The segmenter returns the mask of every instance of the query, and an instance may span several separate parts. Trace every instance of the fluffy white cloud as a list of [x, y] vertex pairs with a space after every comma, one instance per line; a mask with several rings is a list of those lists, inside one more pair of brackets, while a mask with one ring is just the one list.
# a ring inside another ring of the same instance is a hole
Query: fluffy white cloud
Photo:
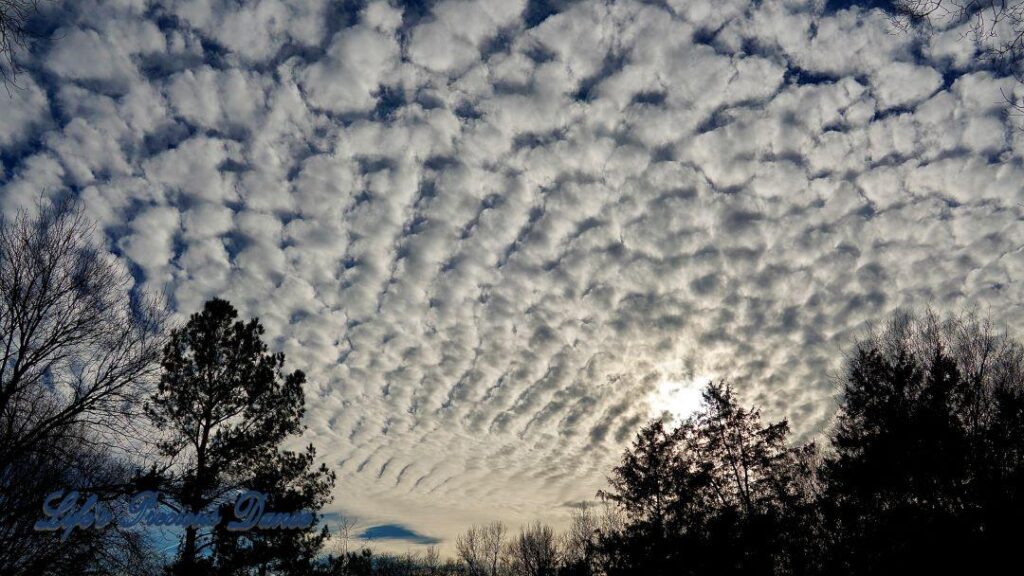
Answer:
[[904, 62], [894, 62], [881, 68], [873, 75], [872, 82], [878, 105], [880, 110], [905, 106], [917, 103], [934, 93], [942, 83], [941, 74], [933, 68], [915, 65]]
[[1023, 91], [1015, 82], [969, 64], [972, 52], [944, 33], [926, 40], [892, 33], [883, 14], [853, 10], [825, 13], [814, 0], [573, 3], [543, 19], [522, 3], [446, 1], [427, 9], [376, 1], [351, 14], [326, 2], [194, 0], [121, 1], [67, 11], [65, 26], [46, 43], [0, 120], [3, 209], [27, 205], [39, 194], [76, 193], [109, 237], [109, 245], [153, 287], [166, 289], [183, 315], [217, 294], [264, 320], [275, 347], [308, 373], [308, 437], [340, 475], [335, 507], [369, 522], [397, 522], [448, 540], [467, 523], [498, 516], [514, 523], [537, 516], [559, 521], [566, 503], [592, 498], [637, 426], [651, 415], [661, 381], [728, 377], [773, 417], [789, 416], [799, 435], [812, 436], [827, 427], [833, 411], [830, 372], [864, 324], [902, 305], [985, 306], [1015, 330], [1023, 329], [1022, 132], [1013, 130], [1002, 95]]
[[123, 90], [136, 76], [135, 57], [164, 52], [166, 48], [165, 38], [155, 23], [144, 20], [135, 20], [118, 23], [97, 19], [91, 22], [94, 27], [59, 29], [53, 34], [52, 48], [46, 57], [45, 65], [52, 73], [69, 80], [107, 82], [110, 89]]
[[225, 164], [232, 161], [239, 162], [238, 152], [241, 146], [236, 142], [198, 136], [185, 141], [173, 148], [162, 152], [146, 160], [142, 167], [153, 186], [162, 186], [188, 197], [218, 202], [236, 199], [234, 172], [225, 169]]
[[142, 268], [149, 283], [158, 286], [162, 285], [170, 280], [168, 269], [174, 256], [173, 243], [180, 224], [179, 211], [173, 207], [149, 207], [133, 217], [129, 223], [130, 233], [121, 238], [120, 245], [125, 256]]
[[9, 100], [4, 103], [4, 113], [0, 115], [0, 151], [22, 144], [32, 136], [36, 135], [41, 124], [49, 121], [48, 99], [45, 92], [30, 78], [26, 78], [17, 89], [8, 94]]
[[488, 0], [480, 1], [458, 0], [444, 0], [433, 7], [431, 19], [413, 29], [407, 52], [411, 61], [436, 73], [453, 73], [462, 71], [478, 61], [483, 42], [493, 38], [501, 28], [513, 24], [520, 16], [525, 4], [522, 0]]
[[381, 87], [381, 82], [397, 64], [399, 51], [397, 39], [389, 31], [382, 32], [366, 26], [357, 26], [337, 33], [328, 51], [326, 59], [311, 64], [302, 74], [303, 85], [312, 103], [319, 108], [341, 113], [373, 110], [376, 103], [376, 95]]
[[325, 15], [328, 3], [323, 0], [257, 0], [253, 2], [239, 3], [233, 0], [171, 0], [161, 3], [160, 8], [182, 20], [184, 24], [200, 33], [211, 42], [218, 44], [228, 51], [231, 58], [246, 62], [262, 62], [272, 58], [289, 42], [301, 46], [317, 46], [323, 40]]

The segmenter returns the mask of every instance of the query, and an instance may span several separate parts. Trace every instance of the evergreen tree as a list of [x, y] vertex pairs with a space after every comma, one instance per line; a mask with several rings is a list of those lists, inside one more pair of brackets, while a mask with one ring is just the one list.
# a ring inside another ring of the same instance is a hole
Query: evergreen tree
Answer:
[[368, 549], [363, 549], [359, 552], [351, 551], [345, 552], [337, 556], [331, 556], [326, 559], [314, 574], [326, 576], [374, 576], [374, 559], [372, 551]]
[[284, 373], [284, 354], [270, 354], [262, 338], [264, 330], [258, 320], [238, 321], [236, 310], [225, 300], [212, 299], [182, 327], [172, 331], [164, 352], [159, 388], [145, 408], [152, 422], [165, 433], [158, 447], [163, 456], [176, 461], [176, 473], [168, 480], [169, 505], [180, 511], [199, 513], [222, 507], [227, 514], [221, 526], [214, 530], [187, 528], [171, 573], [193, 576], [199, 574], [296, 574], [308, 572], [327, 534], [312, 527], [307, 530], [254, 530], [247, 532], [227, 532], [222, 525], [234, 516], [231, 507], [240, 490], [258, 490], [268, 494], [267, 508], [281, 511], [316, 510], [328, 501], [335, 475], [324, 467], [314, 468], [314, 447], [298, 453], [280, 450], [280, 443], [303, 430], [304, 396], [302, 386], [306, 378], [301, 371]]
[[974, 573], [1008, 560], [1022, 507], [1022, 474], [1024, 370], [1020, 345], [970, 316], [941, 320], [930, 314], [923, 317], [897, 313], [881, 331], [860, 342], [843, 375], [843, 397], [832, 440], [833, 452], [822, 467], [827, 489], [820, 506], [830, 525], [830, 573], [885, 574], [960, 571]]
[[788, 425], [784, 422], [762, 425], [759, 412], [741, 407], [730, 387], [711, 383], [704, 392], [704, 408], [671, 432], [659, 420], [643, 428], [610, 479], [611, 490], [602, 496], [620, 506], [628, 519], [622, 529], [602, 533], [600, 548], [606, 574], [767, 574], [802, 573], [811, 570], [814, 556], [807, 538], [813, 516], [812, 495], [809, 490], [814, 446], [787, 447]]

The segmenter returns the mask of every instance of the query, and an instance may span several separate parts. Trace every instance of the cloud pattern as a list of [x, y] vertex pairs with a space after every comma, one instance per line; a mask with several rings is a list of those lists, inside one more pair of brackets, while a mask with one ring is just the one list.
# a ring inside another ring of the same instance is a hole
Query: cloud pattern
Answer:
[[666, 379], [685, 383], [700, 375], [729, 379], [772, 417], [789, 417], [802, 437], [825, 429], [834, 409], [830, 372], [859, 329], [897, 306], [986, 307], [1011, 328], [1022, 328], [1024, 134], [1014, 129], [1002, 94], [1023, 95], [1019, 85], [982, 67], [956, 28], [928, 37], [893, 34], [881, 13], [829, 9], [812, 0], [611, 2], [460, 0], [399, 4], [302, 0], [79, 0], [52, 7], [39, 20], [45, 39], [20, 56], [27, 70], [0, 115], [0, 201], [5, 212], [32, 203], [38, 194], [74, 194], [97, 222], [107, 245], [147, 287], [167, 292], [177, 312], [188, 315], [214, 294], [230, 298], [245, 314], [260, 315], [275, 346], [308, 373], [308, 438], [340, 475], [334, 509], [447, 541], [468, 523], [496, 517], [515, 523], [535, 516], [558, 522], [572, 503], [591, 498], [637, 427], [662, 407], [650, 405]]

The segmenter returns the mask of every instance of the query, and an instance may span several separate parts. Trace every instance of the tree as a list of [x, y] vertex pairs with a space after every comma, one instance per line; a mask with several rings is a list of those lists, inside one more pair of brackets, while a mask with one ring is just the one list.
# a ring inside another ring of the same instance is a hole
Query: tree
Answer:
[[131, 429], [132, 406], [157, 372], [160, 348], [162, 316], [153, 302], [130, 296], [131, 277], [89, 242], [93, 228], [73, 203], [50, 205], [40, 204], [34, 216], [24, 212], [0, 222], [0, 371], [0, 470], [44, 445], [52, 446], [54, 435], [70, 432], [115, 435]]
[[521, 529], [519, 533], [508, 545], [508, 560], [510, 575], [515, 576], [555, 576], [560, 560], [557, 543], [553, 530], [548, 526], [538, 522]]
[[465, 566], [470, 576], [499, 576], [503, 567], [503, 554], [505, 550], [507, 529], [502, 522], [494, 522], [484, 526], [474, 526], [456, 540], [456, 548], [458, 556]]
[[1024, 348], [972, 314], [941, 319], [932, 312], [921, 316], [902, 312], [894, 315], [882, 329], [872, 332], [858, 344], [841, 377], [842, 401], [832, 439], [833, 452], [822, 467], [828, 490], [822, 504], [832, 530], [832, 571], [855, 574], [961, 570], [983, 571], [986, 563], [1007, 560], [1024, 506], [1024, 419]]
[[75, 433], [62, 439], [59, 453], [47, 450], [27, 454], [13, 466], [4, 482], [5, 488], [0, 495], [0, 505], [4, 511], [0, 523], [0, 573], [7, 575], [46, 576], [61, 576], [72, 573], [93, 574], [117, 574], [121, 576], [148, 576], [158, 571], [159, 562], [156, 551], [143, 533], [112, 526], [105, 530], [74, 530], [65, 541], [59, 533], [39, 533], [32, 528], [40, 517], [40, 507], [46, 496], [54, 492], [77, 490], [97, 495], [105, 505], [115, 507], [119, 497], [124, 495], [134, 473], [134, 468], [124, 459], [112, 457], [105, 447], [93, 445]]
[[45, 574], [70, 564], [81, 570], [100, 570], [103, 559], [119, 556], [113, 548], [129, 551], [136, 547], [112, 533], [104, 536], [77, 534], [70, 544], [58, 548], [31, 530], [43, 499], [51, 490], [94, 490], [112, 498], [127, 489], [131, 475], [124, 460], [140, 398], [156, 376], [160, 349], [162, 316], [157, 306], [142, 294], [132, 295], [132, 277], [91, 242], [92, 226], [73, 203], [39, 203], [34, 213], [22, 212], [4, 217], [0, 225], [0, 464], [0, 574]]
[[711, 383], [705, 388], [703, 409], [670, 432], [659, 420], [642, 429], [609, 480], [611, 490], [601, 495], [623, 509], [627, 519], [622, 529], [601, 533], [600, 546], [605, 571], [609, 574], [750, 574], [801, 573], [814, 563], [804, 536], [809, 529], [813, 499], [810, 489], [815, 446], [787, 447], [788, 426], [785, 422], [763, 425], [758, 411], [741, 407], [730, 386]]
[[314, 574], [323, 574], [326, 576], [373, 576], [373, 557], [372, 552], [368, 549], [363, 549], [359, 552], [351, 551], [346, 551], [337, 556], [330, 556], [322, 563], [322, 567], [318, 571], [314, 571]]
[[[252, 573], [307, 574], [329, 535], [326, 525], [318, 532], [312, 530], [297, 534], [290, 530], [256, 530], [240, 533], [226, 530], [226, 523], [221, 523], [214, 532], [212, 541], [218, 574], [231, 575], [243, 575]], [[251, 477], [246, 481], [244, 488], [266, 494], [266, 509], [284, 511], [317, 510], [329, 502], [335, 476], [323, 466], [314, 468], [315, 450], [309, 445], [304, 452], [282, 451], [253, 466]], [[234, 512], [226, 505], [221, 516], [227, 518]]]
[[686, 493], [677, 489], [677, 483], [685, 480], [678, 473], [686, 467], [678, 447], [678, 438], [674, 432], [667, 429], [662, 421], [657, 420], [644, 427], [638, 432], [630, 449], [626, 450], [619, 466], [613, 469], [609, 482], [610, 489], [599, 493], [600, 497], [612, 503], [620, 509], [625, 519], [620, 529], [601, 533], [599, 542], [604, 570], [611, 576], [618, 574], [648, 573], [653, 575], [670, 573], [673, 553], [678, 548], [671, 537], [668, 523], [670, 510], [682, 507], [682, 502], [675, 501], [676, 497]]
[[[158, 447], [167, 459], [184, 457], [170, 483], [171, 506], [196, 514], [218, 506], [228, 506], [240, 490], [260, 490], [269, 494], [268, 507], [291, 511], [300, 508], [316, 510], [328, 500], [335, 476], [324, 467], [313, 468], [315, 453], [311, 445], [302, 454], [280, 450], [278, 445], [288, 437], [302, 432], [304, 374], [300, 370], [285, 374], [283, 353], [271, 354], [262, 340], [263, 326], [255, 319], [238, 322], [236, 309], [221, 298], [208, 301], [201, 312], [192, 315], [187, 324], [172, 331], [164, 352], [159, 388], [145, 408], [152, 422], [167, 434]], [[272, 573], [295, 574], [310, 570], [327, 533], [310, 530], [229, 532], [222, 530], [201, 532], [197, 527], [187, 528], [173, 572], [191, 575], [213, 570], [226, 574]]]
[[[706, 520], [708, 563], [717, 573], [801, 573], [811, 570], [815, 560], [806, 537], [813, 524], [815, 445], [788, 446], [789, 427], [786, 420], [762, 425], [759, 409], [742, 407], [730, 386], [710, 384], [703, 394], [705, 409], [695, 415], [692, 426], [681, 427], [684, 449], [690, 454], [698, 480], [706, 485], [703, 506], [713, 511]], [[739, 553], [729, 558], [732, 549]]]
[[569, 527], [562, 539], [562, 565], [559, 573], [563, 576], [591, 576], [597, 572], [597, 538], [601, 527], [600, 521], [590, 505], [585, 504], [579, 508], [573, 511]]
[[1014, 562], [1020, 518], [1024, 511], [1024, 346], [971, 313], [946, 317], [898, 313], [858, 342], [839, 377], [840, 405], [827, 450], [820, 456], [813, 445], [789, 446], [786, 423], [762, 424], [757, 410], [743, 408], [727, 386], [708, 385], [703, 409], [672, 431], [656, 421], [643, 428], [610, 479], [610, 490], [604, 497], [623, 511], [623, 524], [600, 530], [597, 549], [601, 568], [607, 576], [646, 574], [831, 574], [993, 573]]
[[444, 573], [441, 563], [440, 551], [436, 545], [430, 545], [424, 553], [421, 564], [423, 569], [422, 571], [425, 576], [438, 576]]

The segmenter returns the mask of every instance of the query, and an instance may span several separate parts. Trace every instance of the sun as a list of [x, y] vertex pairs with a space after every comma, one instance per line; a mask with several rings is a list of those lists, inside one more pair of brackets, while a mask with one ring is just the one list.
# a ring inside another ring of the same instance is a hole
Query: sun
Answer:
[[673, 423], [681, 422], [699, 410], [702, 404], [702, 392], [707, 383], [713, 379], [709, 376], [700, 375], [691, 379], [683, 381], [667, 379], [660, 382], [650, 398], [651, 417], [658, 418], [667, 415]]

